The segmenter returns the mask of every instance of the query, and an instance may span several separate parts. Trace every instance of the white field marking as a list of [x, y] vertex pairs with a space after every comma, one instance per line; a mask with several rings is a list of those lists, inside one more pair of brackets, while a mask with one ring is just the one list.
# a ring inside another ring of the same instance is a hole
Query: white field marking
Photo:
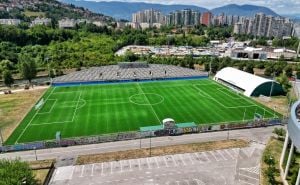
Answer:
[[240, 174], [240, 173], [237, 175], [241, 176], [252, 179], [258, 181], [259, 181], [259, 179], [254, 177], [249, 176], [244, 174]]
[[222, 103], [218, 101], [218, 100], [214, 98], [210, 95], [208, 94], [204, 91], [200, 89], [196, 86], [194, 85], [195, 88], [203, 94], [205, 94], [205, 97], [206, 95], [208, 99], [211, 99], [216, 102], [220, 105], [224, 107], [225, 108], [229, 108], [227, 109], [231, 108], [235, 109], [233, 108], [239, 108], [254, 107], [254, 106], [258, 107], [257, 105], [252, 102], [248, 101], [248, 102], [252, 104], [248, 105], [238, 106], [226, 106]]
[[149, 162], [149, 158], [147, 156], [146, 160], [148, 168], [149, 169], [151, 169], [151, 166]]
[[167, 168], [168, 167], [169, 167], [165, 157], [167, 156], [162, 156], [162, 158], [163, 158]]
[[82, 91], [80, 91], [80, 94], [78, 99], [77, 102], [74, 113], [72, 119], [71, 123], [72, 122], [73, 122], [77, 111], [78, 109], [78, 105], [80, 101], [82, 93]]
[[206, 157], [207, 161], [207, 162], [211, 162], [211, 161], [208, 157], [206, 153], [207, 152], [202, 152], [201, 154]]
[[190, 160], [192, 165], [194, 164], [194, 162], [190, 153], [188, 154], [189, 160]]
[[215, 151], [218, 152], [224, 160], [227, 160], [227, 157], [226, 159], [224, 155], [223, 155], [222, 151], [218, 150]]
[[80, 178], [81, 177], [83, 177], [84, 169], [85, 169], [85, 165], [82, 165], [81, 172]]
[[[23, 136], [24, 133], [30, 125], [32, 121], [33, 121], [40, 109], [36, 111], [34, 115], [24, 129], [18, 137], [15, 143], [16, 144], [18, 144], [19, 139]], [[46, 102], [52, 94], [53, 92], [56, 88], [55, 86], [52, 91], [50, 93], [46, 99]]]
[[218, 91], [233, 99], [238, 100], [238, 99], [242, 99], [242, 98], [238, 96], [239, 97], [233, 97], [230, 93], [223, 91], [226, 90], [228, 91], [228, 89], [224, 88], [217, 88]]
[[157, 158], [158, 157], [154, 157], [155, 163], [156, 161], [157, 168], [160, 168]]
[[161, 122], [158, 116], [153, 107], [150, 103], [149, 99], [148, 98], [145, 94], [145, 93], [142, 89], [139, 83], [137, 83], [138, 87], [142, 93], [143, 93], [151, 108], [157, 119], [160, 124], [161, 124]]
[[240, 180], [238, 181], [249, 185], [255, 185], [255, 183], [251, 183], [243, 180]]
[[[52, 108], [53, 110], [55, 103], [56, 105], [57, 99], [52, 99], [50, 100], [55, 100], [55, 101], [52, 105], [49, 111], [40, 113], [37, 114], [48, 114], [52, 112]], [[47, 101], [49, 101], [48, 99]], [[45, 101], [45, 103], [46, 103], [46, 102]]]
[[219, 161], [215, 155], [214, 156], [214, 152], [210, 151], [208, 152], [214, 157], [216, 161]]
[[227, 150], [223, 150], [233, 159], [235, 159], [230, 152], [226, 149]]
[[92, 167], [91, 176], [95, 175], [94, 174], [94, 170], [95, 164], [92, 164]]
[[177, 160], [175, 160], [173, 155], [169, 156], [171, 157], [175, 166], [178, 166], [177, 162], [175, 161]]
[[101, 176], [103, 176], [103, 168], [104, 164], [102, 162], [101, 164]]
[[184, 166], [186, 166], [186, 164], [182, 156], [182, 154], [179, 154], [180, 158], [183, 163]]
[[62, 123], [70, 123], [73, 121], [60, 121], [62, 122], [58, 121], [56, 122], [43, 123], [39, 124], [31, 124], [31, 126], [37, 126], [48, 125]]
[[55, 94], [59, 94], [72, 93], [76, 93], [81, 91], [64, 91], [62, 92], [57, 92], [53, 93], [55, 96]]

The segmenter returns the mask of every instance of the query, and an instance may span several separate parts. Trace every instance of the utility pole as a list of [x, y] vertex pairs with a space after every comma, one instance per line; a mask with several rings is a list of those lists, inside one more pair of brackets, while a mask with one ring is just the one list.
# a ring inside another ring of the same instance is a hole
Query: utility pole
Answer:
[[271, 86], [269, 98], [270, 97], [271, 99], [273, 88], [275, 77], [275, 72], [273, 72], [273, 77]]

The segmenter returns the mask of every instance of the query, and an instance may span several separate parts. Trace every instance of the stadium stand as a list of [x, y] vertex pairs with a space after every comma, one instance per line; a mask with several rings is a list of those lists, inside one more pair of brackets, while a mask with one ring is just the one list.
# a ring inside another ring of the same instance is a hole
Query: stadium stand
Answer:
[[142, 64], [144, 65], [137, 64], [133, 64], [129, 66], [124, 64], [117, 65], [113, 65], [98, 67], [94, 67], [86, 69], [81, 71], [75, 72], [62, 76], [54, 78], [52, 82], [53, 85], [62, 83], [75, 82], [92, 82], [111, 81], [134, 80], [160, 79], [171, 78], [206, 77], [208, 76], [208, 73], [194, 70], [177, 66], [156, 64]]

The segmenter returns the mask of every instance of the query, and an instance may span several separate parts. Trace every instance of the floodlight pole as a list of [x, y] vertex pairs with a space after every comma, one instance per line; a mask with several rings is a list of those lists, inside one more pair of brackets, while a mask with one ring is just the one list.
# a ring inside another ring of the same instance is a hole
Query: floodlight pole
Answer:
[[273, 77], [271, 86], [269, 98], [270, 96], [270, 99], [272, 94], [274, 82], [275, 76], [275, 72], [273, 72]]
[[152, 132], [150, 132], [150, 158], [151, 156], [151, 142]]
[[4, 141], [3, 139], [1, 127], [0, 128], [0, 146], [2, 146]]

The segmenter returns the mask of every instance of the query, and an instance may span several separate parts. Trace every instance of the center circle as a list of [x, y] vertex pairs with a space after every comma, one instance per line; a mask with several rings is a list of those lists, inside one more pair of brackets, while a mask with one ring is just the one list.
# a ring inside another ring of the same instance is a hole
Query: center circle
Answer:
[[154, 93], [138, 93], [140, 94], [135, 94], [129, 97], [129, 101], [134, 104], [139, 105], [156, 105], [162, 103], [164, 101], [164, 97], [158, 94]]

